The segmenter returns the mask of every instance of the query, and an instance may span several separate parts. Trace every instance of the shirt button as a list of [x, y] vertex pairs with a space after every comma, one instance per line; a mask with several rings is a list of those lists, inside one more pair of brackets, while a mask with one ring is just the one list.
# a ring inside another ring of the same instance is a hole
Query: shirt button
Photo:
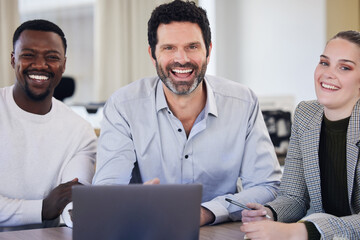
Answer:
[[187, 155], [185, 155], [185, 159], [188, 159], [189, 156]]
[[169, 114], [172, 114], [170, 113], [172, 112], [168, 111]]
[[182, 132], [182, 128], [181, 130], [179, 127], [178, 132]]

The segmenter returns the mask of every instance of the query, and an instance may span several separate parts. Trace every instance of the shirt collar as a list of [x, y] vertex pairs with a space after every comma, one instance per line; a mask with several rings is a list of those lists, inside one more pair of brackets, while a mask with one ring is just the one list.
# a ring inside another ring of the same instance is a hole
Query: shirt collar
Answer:
[[217, 117], [218, 115], [217, 107], [215, 99], [214, 92], [210, 84], [206, 78], [206, 76], [204, 79], [206, 87], [207, 93], [207, 98], [205, 108], [205, 115], [210, 114], [211, 114]]
[[168, 107], [165, 96], [163, 88], [163, 86], [162, 82], [159, 77], [158, 80], [156, 88], [156, 93], [155, 97], [156, 105], [156, 111], [158, 112], [163, 109], [167, 109]]
[[[213, 90], [208, 82], [205, 76], [204, 80], [206, 88], [207, 94], [207, 98], [204, 110], [205, 110], [205, 115], [206, 117], [209, 113], [217, 117], [218, 113], [214, 94]], [[168, 104], [167, 104], [164, 92], [163, 87], [162, 81], [158, 78], [158, 83], [157, 83], [155, 100], [156, 102], [156, 108], [157, 112], [165, 108], [169, 111]]]

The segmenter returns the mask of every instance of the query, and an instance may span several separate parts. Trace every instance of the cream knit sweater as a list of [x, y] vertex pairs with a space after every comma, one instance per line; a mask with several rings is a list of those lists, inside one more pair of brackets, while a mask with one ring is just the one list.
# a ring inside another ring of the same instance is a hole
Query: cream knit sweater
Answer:
[[13, 98], [13, 86], [0, 89], [0, 227], [25, 225], [30, 224], [41, 224], [42, 201], [49, 193], [53, 189], [61, 183], [69, 181], [76, 177], [84, 184], [90, 184], [94, 173], [94, 166], [96, 151], [96, 137], [90, 124], [74, 113], [64, 104], [53, 98], [51, 111], [45, 115], [37, 115], [26, 112], [17, 106]]

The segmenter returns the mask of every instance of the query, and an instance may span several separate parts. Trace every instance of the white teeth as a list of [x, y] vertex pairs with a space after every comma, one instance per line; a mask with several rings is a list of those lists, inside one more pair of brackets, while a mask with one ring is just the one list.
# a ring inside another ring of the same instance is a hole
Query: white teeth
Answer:
[[179, 69], [173, 69], [172, 71], [176, 73], [188, 73], [192, 72], [192, 69], [183, 70]]
[[334, 86], [323, 83], [322, 82], [321, 86], [327, 89], [336, 90], [340, 89], [339, 88]]
[[47, 80], [49, 77], [48, 76], [40, 75], [29, 75], [30, 78], [38, 80]]

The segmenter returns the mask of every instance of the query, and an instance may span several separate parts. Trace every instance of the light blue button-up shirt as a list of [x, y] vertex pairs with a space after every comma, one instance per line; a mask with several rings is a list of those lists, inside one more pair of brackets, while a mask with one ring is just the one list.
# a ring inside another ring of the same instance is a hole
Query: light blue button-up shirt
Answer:
[[[207, 95], [206, 106], [197, 118], [188, 137], [179, 119], [175, 117], [169, 108], [164, 94], [162, 82], [158, 77], [141, 79], [120, 89], [111, 96], [104, 107], [104, 114], [98, 146], [98, 158], [93, 184], [129, 184], [135, 163], [137, 163], [143, 182], [158, 177], [161, 184], [180, 183], [184, 184], [199, 183], [203, 185], [202, 205], [214, 213], [216, 223], [231, 219], [239, 220], [240, 216], [239, 212], [240, 208], [229, 204], [224, 198], [229, 197], [243, 203], [254, 202], [265, 203], [274, 199], [280, 182], [281, 174], [280, 168], [260, 110], [257, 98], [252, 91], [239, 83], [206, 75], [205, 80]], [[242, 182], [243, 190], [237, 193], [237, 181], [239, 177]]]

